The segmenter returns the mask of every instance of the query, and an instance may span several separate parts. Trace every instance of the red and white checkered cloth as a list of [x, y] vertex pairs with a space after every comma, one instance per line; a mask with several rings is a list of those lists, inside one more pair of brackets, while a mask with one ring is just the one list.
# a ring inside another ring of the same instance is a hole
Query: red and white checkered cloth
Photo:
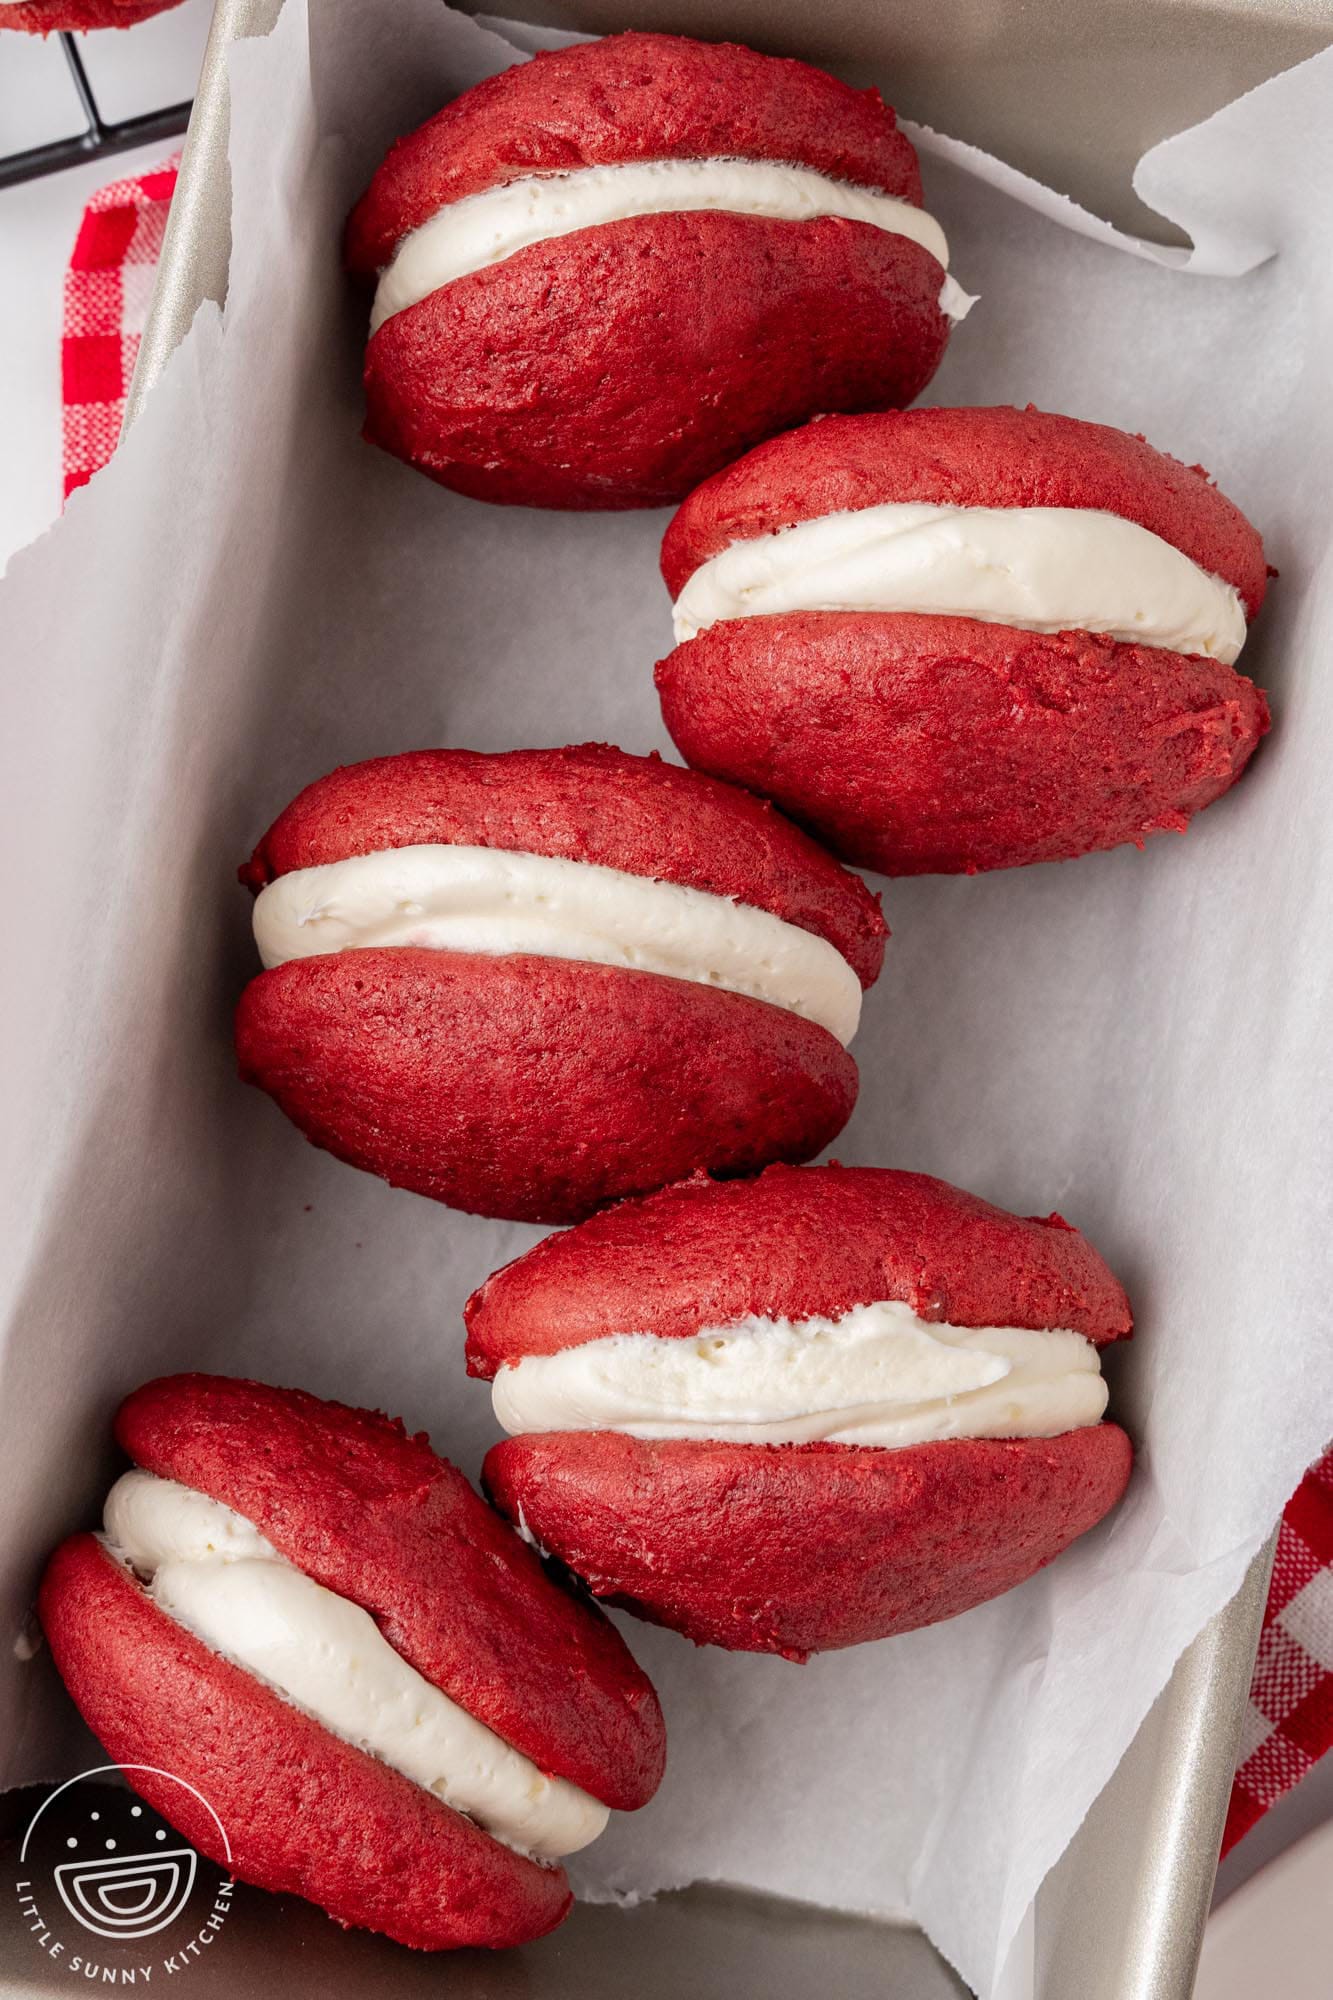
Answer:
[[142, 176], [116, 181], [98, 192], [86, 209], [64, 283], [62, 354], [63, 488], [65, 497], [90, 479], [113, 454], [119, 435], [123, 410], [149, 308], [170, 203], [177, 179], [177, 157]]
[[[1306, 1476], [1285, 1510], [1223, 1845], [1224, 1854], [1333, 1744], [1333, 1455], [1332, 1449]], [[176, 160], [146, 175], [113, 183], [96, 196], [85, 213], [66, 281], [63, 350], [65, 491], [85, 482], [112, 456], [144, 323], [176, 173]]]
[[1225, 1854], [1278, 1799], [1304, 1776], [1333, 1743], [1333, 1449], [1308, 1472], [1284, 1511], [1222, 1849]]

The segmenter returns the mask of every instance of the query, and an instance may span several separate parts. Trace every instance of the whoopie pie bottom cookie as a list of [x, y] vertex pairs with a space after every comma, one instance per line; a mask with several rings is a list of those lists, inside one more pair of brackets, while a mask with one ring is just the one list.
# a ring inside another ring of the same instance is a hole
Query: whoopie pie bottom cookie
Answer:
[[99, 29], [128, 27], [180, 4], [180, 0], [0, 0], [0, 30], [9, 28], [42, 36], [61, 31], [81, 32]]
[[[657, 1789], [666, 1750], [654, 1690], [602, 1614], [552, 1582], [535, 1555], [426, 1442], [383, 1416], [247, 1381], [185, 1374], [148, 1383], [120, 1407], [115, 1435], [135, 1464], [110, 1490], [101, 1534], [76, 1534], [53, 1554], [40, 1588], [39, 1613], [56, 1665], [80, 1711], [116, 1763], [136, 1767], [135, 1788], [201, 1852], [260, 1888], [307, 1897], [344, 1926], [368, 1928], [419, 1949], [521, 1944], [559, 1924], [572, 1900], [559, 1858], [594, 1840], [613, 1809], [636, 1809]], [[228, 1858], [212, 1814], [157, 1770], [196, 1788], [227, 1830]]]
[[854, 1104], [858, 1072], [846, 1048], [882, 959], [885, 925], [870, 891], [761, 800], [659, 760], [598, 746], [493, 754], [425, 750], [344, 768], [306, 789], [266, 834], [241, 876], [257, 893], [253, 924], [266, 970], [244, 992], [236, 1022], [241, 1073], [269, 1092], [312, 1141], [354, 1165], [457, 1208], [514, 1219], [568, 1223], [611, 1200], [662, 1185], [698, 1168], [730, 1175], [813, 1155], [840, 1131]]
[[1260, 535], [1204, 475], [1118, 430], [1033, 410], [941, 409], [828, 419], [767, 443], [695, 490], [669, 525], [661, 554], [679, 643], [655, 670], [665, 722], [689, 764], [767, 795], [846, 859], [894, 875], [967, 872], [1063, 859], [1176, 830], [1235, 783], [1269, 724], [1265, 695], [1233, 665], [1266, 592], [1267, 571]]
[[1019, 1218], [925, 1175], [835, 1167], [770, 1169], [754, 1181], [722, 1185], [700, 1178], [624, 1204], [540, 1245], [489, 1279], [467, 1304], [469, 1372], [492, 1379], [496, 1416], [511, 1436], [488, 1453], [482, 1478], [495, 1503], [603, 1598], [703, 1643], [794, 1658], [904, 1632], [958, 1614], [1022, 1582], [1093, 1525], [1121, 1498], [1132, 1464], [1129, 1438], [1102, 1416], [1107, 1396], [1096, 1349], [1132, 1330], [1125, 1293], [1089, 1244], [1061, 1217]]
[[935, 373], [953, 322], [971, 303], [949, 277], [944, 231], [924, 210], [916, 153], [875, 90], [858, 91], [807, 65], [738, 46], [634, 32], [539, 55], [479, 84], [393, 146], [347, 224], [347, 265], [376, 288], [365, 364], [366, 436], [443, 484], [481, 499], [513, 504], [604, 510], [669, 503], [758, 440], [825, 410], [878, 409], [911, 401]]

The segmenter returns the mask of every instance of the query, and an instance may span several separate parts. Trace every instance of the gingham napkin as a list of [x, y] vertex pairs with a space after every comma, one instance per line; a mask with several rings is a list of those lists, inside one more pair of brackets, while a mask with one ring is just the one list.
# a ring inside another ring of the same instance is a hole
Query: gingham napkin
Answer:
[[124, 407], [151, 298], [170, 202], [177, 180], [178, 155], [145, 175], [116, 181], [99, 191], [86, 208], [64, 283], [62, 348], [63, 488], [66, 497], [109, 460], [118, 439]]
[[[1333, 1744], [1333, 1448], [1307, 1475], [1285, 1510], [1223, 1845], [1224, 1854]], [[97, 193], [85, 213], [65, 283], [63, 348], [64, 476], [66, 494], [89, 479], [113, 453], [147, 311], [177, 168], [176, 158], [142, 177], [118, 181]]]
[[1285, 1792], [1298, 1782], [1333, 1744], [1333, 1453], [1331, 1449], [1306, 1475], [1284, 1511], [1222, 1848], [1224, 1855]]

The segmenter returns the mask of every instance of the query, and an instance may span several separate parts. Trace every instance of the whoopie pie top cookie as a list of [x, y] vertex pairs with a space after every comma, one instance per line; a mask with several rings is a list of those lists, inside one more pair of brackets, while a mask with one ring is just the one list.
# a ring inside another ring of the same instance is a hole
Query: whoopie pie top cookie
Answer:
[[1088, 1242], [1059, 1217], [1019, 1218], [926, 1175], [836, 1167], [771, 1169], [754, 1180], [722, 1185], [701, 1177], [613, 1209], [543, 1243], [489, 1279], [467, 1304], [469, 1371], [492, 1380], [496, 1416], [511, 1436], [488, 1455], [483, 1479], [496, 1502], [601, 1595], [703, 1643], [803, 1657], [948, 1618], [1020, 1582], [1098, 1520], [1121, 1495], [1130, 1469], [1129, 1440], [1103, 1418], [1107, 1397], [1096, 1350], [1131, 1332], [1126, 1294]]
[[[611, 1809], [643, 1805], [660, 1780], [665, 1745], [657, 1699], [612, 1627], [548, 1579], [536, 1557], [426, 1443], [380, 1415], [245, 1381], [188, 1374], [148, 1383], [121, 1406], [116, 1437], [136, 1463], [108, 1495], [103, 1536], [76, 1535], [51, 1558], [39, 1606], [57, 1665], [84, 1715], [116, 1760], [163, 1769], [196, 1785], [227, 1829], [235, 1872], [263, 1887], [306, 1895], [344, 1923], [368, 1927], [422, 1948], [513, 1943], [553, 1927], [570, 1903], [559, 1859], [599, 1834]], [[141, 1771], [139, 1790], [179, 1825], [179, 1792]], [[204, 1810], [182, 1830], [204, 1852], [223, 1860], [215, 1822]]]
[[896, 873], [1003, 866], [1067, 856], [1179, 826], [1235, 779], [1268, 723], [1263, 695], [1231, 668], [1266, 594], [1267, 569], [1260, 535], [1204, 474], [1113, 428], [1037, 411], [993, 407], [828, 418], [765, 444], [691, 494], [668, 527], [661, 556], [679, 644], [657, 672], [667, 723], [690, 762], [766, 792], [850, 858]]
[[366, 371], [368, 436], [448, 485], [490, 500], [573, 507], [649, 506], [674, 498], [751, 443], [822, 409], [883, 407], [911, 400], [935, 370], [951, 323], [970, 303], [949, 278], [944, 232], [923, 209], [916, 155], [876, 91], [857, 92], [805, 64], [730, 45], [633, 32], [540, 55], [476, 86], [393, 147], [346, 227], [348, 267], [377, 283]]
[[0, 30], [8, 28], [41, 35], [64, 31], [84, 32], [101, 28], [128, 27], [179, 4], [181, 0], [0, 0]]
[[[875, 1315], [890, 1346], [904, 1329], [917, 1347], [947, 1338], [949, 1329], [1065, 1328], [1071, 1339], [1052, 1351], [1042, 1378], [1073, 1372], [1096, 1382], [1099, 1417], [1106, 1398], [1093, 1349], [1129, 1335], [1132, 1322], [1125, 1291], [1087, 1240], [1061, 1217], [1021, 1218], [932, 1177], [894, 1170], [834, 1166], [770, 1169], [753, 1180], [720, 1185], [702, 1176], [610, 1209], [576, 1229], [548, 1237], [486, 1281], [465, 1307], [468, 1373], [495, 1380], [512, 1370], [504, 1397], [519, 1396], [522, 1379], [557, 1381], [557, 1372], [526, 1363], [572, 1353], [571, 1370], [597, 1359], [602, 1382], [609, 1366], [645, 1377], [651, 1368], [689, 1368], [692, 1345], [702, 1343], [695, 1375], [706, 1404], [730, 1396], [727, 1369], [753, 1376], [763, 1368], [767, 1329], [786, 1326], [821, 1369], [840, 1347], [852, 1358], [874, 1352], [862, 1315]], [[660, 1435], [716, 1434], [713, 1409], [688, 1412], [672, 1386], [673, 1414], [647, 1426]], [[866, 1427], [863, 1397], [830, 1406], [839, 1421], [857, 1408], [856, 1429]], [[766, 1418], [723, 1418], [724, 1429], [768, 1429]], [[1003, 1381], [1013, 1371], [988, 1363], [979, 1373]], [[897, 1387], [890, 1368], [872, 1389]], [[966, 1417], [971, 1405], [953, 1409], [949, 1427]], [[808, 1421], [789, 1409], [779, 1423]]]
[[254, 930], [268, 971], [246, 991], [237, 1024], [243, 1072], [271, 1092], [316, 1142], [396, 1183], [476, 1211], [533, 1219], [574, 1220], [610, 1198], [660, 1184], [698, 1166], [731, 1173], [813, 1153], [842, 1127], [855, 1095], [855, 1068], [845, 1050], [883, 956], [884, 919], [868, 890], [763, 801], [660, 761], [597, 746], [507, 753], [428, 750], [346, 768], [310, 787], [275, 822], [241, 875], [257, 893]]

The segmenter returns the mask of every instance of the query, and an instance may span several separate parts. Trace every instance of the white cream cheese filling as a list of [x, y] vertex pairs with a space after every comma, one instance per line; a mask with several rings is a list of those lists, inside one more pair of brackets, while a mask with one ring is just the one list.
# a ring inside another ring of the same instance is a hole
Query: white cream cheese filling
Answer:
[[881, 1301], [856, 1307], [836, 1319], [816, 1317], [795, 1322], [752, 1316], [726, 1328], [704, 1328], [691, 1339], [626, 1333], [502, 1365], [493, 1384], [494, 1414], [508, 1433], [611, 1429], [642, 1438], [701, 1438], [755, 1444], [804, 1443], [820, 1440], [893, 1449], [940, 1439], [1046, 1437], [1100, 1422], [1108, 1398], [1096, 1347], [1076, 1331], [992, 1327], [968, 1329], [922, 1320], [903, 1302]]
[[777, 532], [734, 542], [694, 572], [676, 600], [673, 614], [677, 644], [692, 639], [714, 622], [803, 610], [855, 610], [964, 616], [1046, 634], [1073, 629], [1234, 663], [1246, 636], [1245, 610], [1238, 591], [1150, 531], [1109, 511], [1056, 507], [973, 508], [921, 503], [886, 503], [804, 520]]
[[375, 852], [284, 874], [263, 888], [253, 907], [254, 932], [264, 967], [352, 948], [406, 946], [492, 955], [532, 954], [638, 970], [718, 987], [786, 1009], [824, 1026], [846, 1046], [858, 1026], [863, 989], [854, 970], [831, 943], [762, 909], [697, 889], [579, 861], [483, 847], [425, 844]]
[[381, 276], [372, 308], [370, 331], [439, 288], [535, 244], [579, 231], [639, 216], [712, 210], [794, 221], [836, 217], [867, 224], [914, 241], [927, 250], [945, 273], [939, 306], [951, 319], [963, 319], [974, 301], [947, 275], [948, 249], [944, 232], [933, 218], [909, 202], [796, 165], [761, 160], [714, 158], [635, 161], [525, 177], [451, 202], [403, 238]]
[[520, 1852], [545, 1860], [576, 1852], [598, 1836], [609, 1818], [609, 1809], [566, 1780], [551, 1777], [431, 1684], [391, 1647], [365, 1609], [319, 1585], [283, 1558], [247, 1519], [200, 1492], [137, 1469], [117, 1480], [106, 1500], [103, 1533], [112, 1553], [141, 1577], [160, 1608], [221, 1656], [249, 1672], [343, 1740], [377, 1758]]

